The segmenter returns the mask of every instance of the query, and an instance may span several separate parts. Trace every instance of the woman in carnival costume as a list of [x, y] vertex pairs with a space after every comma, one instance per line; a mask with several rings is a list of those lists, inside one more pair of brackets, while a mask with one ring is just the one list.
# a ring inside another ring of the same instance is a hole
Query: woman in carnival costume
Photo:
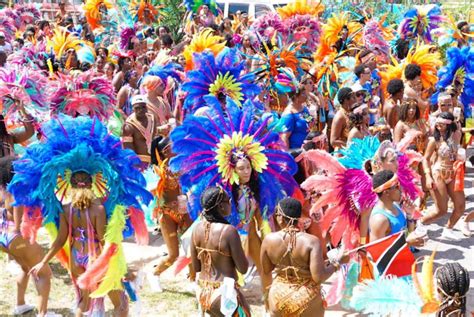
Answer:
[[[464, 173], [465, 151], [459, 151], [460, 138], [460, 134], [456, 133], [457, 127], [454, 116], [449, 112], [443, 112], [437, 117], [433, 136], [429, 140], [423, 163], [424, 174], [426, 175], [426, 183], [435, 201], [436, 211], [425, 215], [421, 220], [423, 224], [429, 223], [447, 213], [449, 197], [453, 201], [454, 209], [452, 214], [448, 221], [447, 226], [443, 231], [443, 238], [453, 240], [460, 240], [453, 232], [453, 227], [463, 214], [465, 210], [464, 177]], [[431, 165], [432, 158], [435, 157], [435, 163]]]
[[135, 231], [136, 240], [140, 243], [147, 243], [148, 238], [143, 215], [135, 208], [131, 208], [127, 212], [128, 207], [141, 207], [137, 197], [146, 205], [151, 199], [151, 195], [143, 188], [145, 180], [135, 167], [141, 162], [131, 150], [122, 150], [119, 139], [110, 136], [105, 126], [96, 119], [85, 117], [72, 118], [61, 115], [42, 126], [43, 139], [41, 143], [30, 146], [23, 158], [14, 164], [16, 173], [8, 189], [13, 194], [16, 204], [41, 208], [43, 223], [54, 241], [51, 248], [41, 262], [34, 266], [29, 272], [36, 276], [55, 255], [69, 271], [76, 290], [77, 300], [76, 317], [92, 311], [103, 312], [103, 296], [109, 295], [114, 305], [116, 316], [128, 316], [128, 303], [123, 290], [122, 280], [127, 272], [127, 267], [121, 244], [125, 234]]
[[[0, 159], [0, 193], [1, 197], [0, 220], [0, 250], [11, 256], [21, 266], [21, 272], [17, 280], [17, 305], [14, 310], [14, 314], [22, 314], [34, 309], [34, 306], [26, 305], [25, 299], [26, 288], [28, 284], [29, 277], [28, 273], [32, 267], [39, 263], [43, 256], [43, 252], [41, 248], [35, 241], [31, 241], [25, 234], [24, 226], [21, 222], [24, 210], [23, 206], [13, 206], [13, 197], [6, 189], [13, 176], [12, 162], [15, 160], [15, 156], [3, 156]], [[52, 275], [50, 267], [46, 265], [38, 273], [35, 277], [35, 283], [38, 293], [38, 316], [56, 316], [47, 310]]]
[[298, 224], [302, 211], [300, 202], [292, 198], [283, 198], [276, 207], [276, 218], [282, 230], [266, 236], [263, 242], [261, 254], [264, 272], [271, 281], [273, 270], [277, 274], [268, 291], [269, 310], [272, 316], [324, 316], [325, 302], [321, 290], [321, 284], [340, 268], [340, 264], [349, 261], [349, 256], [345, 254], [334, 260], [328, 265], [324, 263], [322, 250], [319, 239], [300, 230]]
[[[172, 133], [173, 152], [178, 154], [170, 162], [171, 171], [181, 172], [180, 183], [190, 199], [189, 204], [191, 218], [196, 219], [201, 208], [199, 200], [200, 195], [205, 188], [216, 183], [221, 184], [232, 199], [232, 213], [228, 218], [231, 224], [235, 226], [243, 236], [247, 236], [247, 254], [252, 258], [261, 276], [260, 249], [263, 236], [269, 229], [267, 221], [272, 217], [276, 201], [286, 196], [299, 193], [297, 185], [291, 175], [296, 171], [296, 165], [291, 156], [281, 150], [278, 134], [267, 131], [267, 120], [258, 119], [256, 110], [251, 102], [247, 101], [241, 110], [235, 101], [228, 98], [224, 111], [218, 99], [208, 96], [204, 98], [210, 106], [204, 117], [188, 116], [181, 126], [177, 127]], [[262, 280], [263, 287], [268, 287], [268, 281]]]
[[191, 255], [193, 265], [200, 274], [198, 284], [200, 288], [196, 294], [203, 317], [206, 312], [212, 316], [224, 316], [247, 317], [251, 316], [249, 306], [239, 288], [238, 281], [238, 273], [245, 274], [248, 268], [248, 263], [241, 245], [237, 229], [230, 224], [226, 218], [232, 213], [231, 199], [222, 187], [209, 187], [202, 193], [200, 201], [202, 206], [201, 221], [195, 225], [192, 233], [191, 244]]
[[[181, 194], [181, 189], [179, 183], [179, 173], [172, 173], [169, 168], [169, 161], [174, 155], [171, 151], [172, 145], [169, 138], [159, 136], [152, 143], [152, 162], [154, 171], [159, 177], [159, 181], [153, 193], [157, 200], [157, 205], [153, 212], [153, 218], [158, 219], [162, 235], [168, 251], [167, 255], [161, 258], [155, 268], [154, 274], [158, 276], [174, 264], [179, 255], [179, 242], [178, 235], [185, 232], [191, 226], [192, 222], [186, 208], [186, 196]], [[196, 277], [191, 267], [190, 277], [192, 281]]]

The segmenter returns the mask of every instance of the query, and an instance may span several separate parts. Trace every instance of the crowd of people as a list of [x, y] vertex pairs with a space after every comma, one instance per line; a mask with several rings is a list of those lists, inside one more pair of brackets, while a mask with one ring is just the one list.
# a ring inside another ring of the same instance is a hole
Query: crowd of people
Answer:
[[[439, 316], [465, 316], [469, 272], [457, 263], [448, 263], [433, 270], [435, 253], [423, 259], [420, 282], [416, 254], [427, 243], [427, 226], [451, 212], [440, 238], [454, 242], [471, 236], [469, 225], [474, 215], [465, 211], [464, 177], [466, 156], [474, 128], [474, 32], [467, 16], [457, 16], [435, 4], [408, 7], [386, 3], [324, 3], [314, 0], [296, 0], [255, 17], [239, 11], [226, 17], [213, 0], [186, 0], [175, 8], [146, 0], [134, 1], [86, 0], [79, 12], [67, 12], [67, 3], [61, 0], [54, 22], [43, 19], [40, 5], [19, 3], [0, 10], [0, 163], [1, 183], [0, 248], [22, 268], [17, 280], [16, 315], [36, 309], [38, 316], [58, 316], [47, 309], [53, 274], [48, 263], [55, 257], [69, 272], [76, 297], [74, 316], [104, 316], [104, 297], [108, 296], [114, 307], [113, 316], [131, 316], [129, 305], [139, 294], [134, 272], [128, 268], [121, 241], [134, 237], [137, 244], [148, 244], [149, 232], [158, 227], [168, 251], [153, 268], [157, 277], [173, 266], [176, 272], [187, 268], [190, 283], [197, 283], [196, 295], [200, 313], [212, 316], [252, 316], [243, 288], [252, 265], [260, 278], [262, 299], [269, 316], [323, 316], [326, 306], [340, 304], [346, 309], [379, 316], [435, 314]], [[29, 277], [33, 275], [39, 298], [37, 307], [24, 302]], [[52, 240], [46, 251], [35, 241], [39, 228], [44, 227]], [[330, 291], [323, 295], [320, 284], [333, 277]], [[180, 21], [180, 26], [164, 24], [171, 16]], [[453, 228], [460, 221], [461, 233]]]

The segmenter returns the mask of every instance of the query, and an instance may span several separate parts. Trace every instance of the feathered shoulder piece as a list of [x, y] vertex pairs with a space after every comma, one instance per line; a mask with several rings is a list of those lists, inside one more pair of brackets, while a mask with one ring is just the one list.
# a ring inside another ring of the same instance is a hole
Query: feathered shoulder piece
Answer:
[[[250, 162], [259, 191], [259, 205], [262, 215], [266, 219], [272, 215], [277, 202], [284, 197], [293, 195], [298, 187], [292, 176], [296, 170], [296, 164], [291, 156], [282, 149], [278, 134], [267, 130], [267, 120], [262, 120], [256, 116], [257, 110], [249, 100], [241, 108], [232, 99], [228, 98], [224, 109], [218, 99], [212, 96], [206, 96], [204, 100], [208, 103], [209, 108], [205, 116], [198, 117], [193, 115], [187, 116], [182, 125], [176, 128], [171, 134], [173, 152], [178, 154], [170, 160], [170, 167], [173, 172], [180, 172], [180, 182], [183, 190], [190, 198], [190, 213], [192, 218], [196, 219], [201, 210], [200, 195], [207, 187], [219, 184], [232, 196], [232, 188], [239, 185], [239, 178], [235, 169], [235, 162], [241, 158], [246, 158]], [[230, 222], [238, 227], [242, 220], [239, 215], [234, 204]]]
[[440, 26], [440, 24], [446, 20], [442, 15], [441, 8], [437, 5], [426, 5], [422, 6], [416, 6], [405, 13], [403, 21], [400, 24], [398, 29], [399, 33], [406, 37], [419, 37], [428, 43], [432, 42], [431, 32]]
[[112, 114], [116, 100], [116, 96], [111, 82], [101, 75], [96, 73], [92, 70], [82, 73], [76, 76], [71, 76], [61, 75], [58, 81], [60, 85], [51, 98], [51, 110], [53, 114], [63, 113], [70, 116], [74, 117], [82, 115], [85, 116], [96, 117], [102, 121], [107, 120]]
[[5, 118], [8, 126], [14, 126], [24, 120], [27, 113], [37, 120], [41, 120], [47, 117], [48, 113], [49, 92], [45, 89], [48, 85], [48, 80], [41, 71], [37, 71], [23, 67], [19, 66], [12, 68], [0, 68], [0, 105], [1, 111]]
[[186, 61], [186, 65], [185, 69], [188, 71], [193, 69], [193, 53], [199, 53], [209, 50], [215, 56], [223, 50], [225, 46], [225, 40], [220, 36], [213, 35], [211, 29], [203, 29], [199, 34], [195, 34], [191, 42], [184, 50], [183, 54]]
[[318, 17], [323, 11], [324, 13], [325, 8], [324, 4], [320, 1], [314, 0], [295, 0], [285, 6], [277, 8], [277, 12], [283, 20], [288, 19], [294, 16], [299, 15], [308, 15]]
[[434, 46], [430, 45], [422, 44], [418, 43], [415, 47], [410, 50], [407, 57], [405, 61], [405, 66], [409, 64], [415, 64], [421, 67], [421, 80], [424, 88], [434, 87], [438, 80], [437, 74], [438, 68], [442, 66], [442, 61], [439, 52], [433, 52]]
[[9, 190], [14, 196], [16, 203], [27, 206], [42, 206], [44, 223], [57, 222], [59, 214], [62, 210], [62, 205], [70, 200], [71, 176], [76, 172], [84, 172], [90, 175], [93, 180], [92, 188], [97, 197], [104, 198], [104, 206], [109, 217], [117, 205], [127, 206], [134, 206], [140, 208], [140, 201], [147, 203], [152, 199], [151, 195], [145, 188], [145, 180], [137, 167], [141, 162], [132, 150], [122, 149], [119, 139], [110, 135], [106, 128], [99, 120], [86, 117], [72, 118], [61, 114], [57, 118], [48, 121], [40, 127], [43, 135], [42, 142], [29, 146], [21, 160], [14, 162], [16, 174], [9, 186]]
[[210, 95], [217, 97], [227, 97], [233, 100], [236, 104], [241, 105], [245, 99], [251, 99], [258, 95], [260, 90], [254, 82], [254, 73], [245, 73], [245, 62], [241, 60], [240, 56], [237, 49], [226, 48], [216, 56], [211, 52], [205, 52], [198, 54], [194, 54], [194, 69], [186, 73], [186, 81], [181, 88], [188, 93], [184, 102], [184, 107], [192, 112], [204, 105], [203, 96]]

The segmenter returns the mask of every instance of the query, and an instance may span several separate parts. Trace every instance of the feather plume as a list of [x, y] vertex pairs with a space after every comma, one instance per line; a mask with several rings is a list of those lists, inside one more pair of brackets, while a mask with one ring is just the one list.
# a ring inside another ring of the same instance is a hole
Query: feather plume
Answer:
[[225, 45], [224, 39], [219, 36], [214, 36], [211, 29], [204, 29], [199, 34], [195, 34], [190, 44], [184, 49], [183, 56], [185, 57], [186, 63], [185, 70], [189, 71], [190, 70], [194, 69], [194, 65], [193, 56], [195, 53], [199, 53], [210, 50], [215, 57], [224, 49]]
[[378, 316], [382, 317], [389, 316], [420, 316], [422, 303], [420, 298], [414, 294], [413, 284], [405, 279], [391, 278], [381, 278], [374, 280], [365, 280], [364, 283], [354, 288], [350, 304], [352, 308], [359, 312], [373, 316]]
[[149, 237], [144, 215], [143, 211], [139, 210], [138, 209], [134, 207], [130, 207], [128, 210], [128, 215], [134, 231], [135, 233], [135, 239], [138, 245], [148, 245], [149, 239]]
[[434, 46], [422, 44], [418, 43], [415, 47], [410, 50], [405, 61], [405, 65], [412, 64], [418, 65], [421, 69], [421, 74], [420, 78], [425, 89], [427, 88], [434, 87], [438, 80], [437, 73], [438, 68], [442, 66], [442, 61], [439, 52], [431, 52]]
[[104, 277], [109, 267], [109, 263], [111, 258], [116, 254], [118, 250], [118, 246], [115, 244], [108, 244], [102, 251], [99, 257], [92, 263], [88, 265], [87, 269], [84, 273], [79, 276], [78, 282], [78, 286], [82, 289], [91, 291], [95, 290], [100, 283]]
[[174, 274], [175, 276], [179, 274], [183, 269], [191, 263], [191, 259], [190, 257], [180, 256], [176, 261], [175, 265]]

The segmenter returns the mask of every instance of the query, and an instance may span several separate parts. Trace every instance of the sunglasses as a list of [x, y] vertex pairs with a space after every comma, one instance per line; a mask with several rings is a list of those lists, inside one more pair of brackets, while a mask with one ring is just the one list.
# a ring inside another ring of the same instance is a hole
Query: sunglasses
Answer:
[[365, 92], [357, 92], [355, 93], [356, 97], [365, 97], [366, 93], [365, 95]]

